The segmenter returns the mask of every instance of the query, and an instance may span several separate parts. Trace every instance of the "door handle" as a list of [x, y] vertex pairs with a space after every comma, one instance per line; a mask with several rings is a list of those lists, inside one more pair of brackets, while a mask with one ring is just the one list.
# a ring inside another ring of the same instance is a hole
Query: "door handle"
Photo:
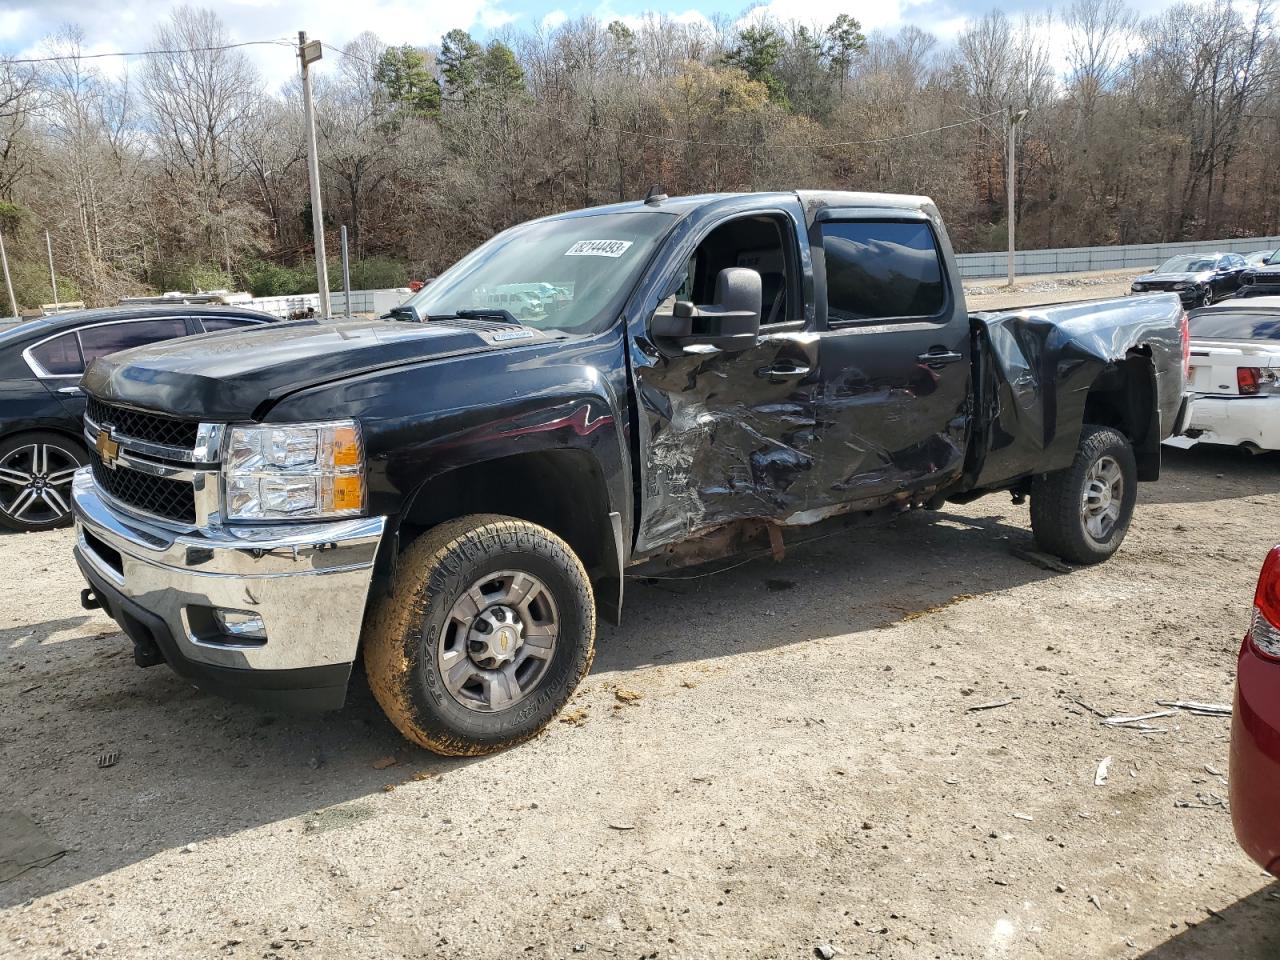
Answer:
[[58, 393], [61, 394], [77, 396], [82, 394], [82, 390], [77, 386], [68, 386], [56, 389]]
[[918, 355], [917, 360], [921, 363], [931, 368], [936, 369], [945, 365], [961, 361], [965, 358], [961, 353], [949, 351], [942, 351], [940, 352], [929, 352]]
[[766, 378], [774, 382], [779, 382], [783, 380], [801, 378], [808, 375], [811, 371], [811, 367], [799, 365], [791, 361], [782, 360], [757, 369], [755, 373], [757, 377]]

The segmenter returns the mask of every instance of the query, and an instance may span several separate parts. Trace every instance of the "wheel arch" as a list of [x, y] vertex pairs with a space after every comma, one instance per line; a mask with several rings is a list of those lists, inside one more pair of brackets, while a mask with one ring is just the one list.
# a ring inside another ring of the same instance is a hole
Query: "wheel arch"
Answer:
[[577, 553], [592, 583], [600, 616], [612, 623], [618, 623], [622, 600], [624, 550], [622, 516], [611, 505], [604, 466], [588, 448], [557, 447], [498, 456], [453, 468], [426, 479], [407, 499], [396, 524], [393, 541], [395, 555], [426, 531], [446, 521], [471, 514], [501, 514], [537, 524], [560, 536]]
[[1158, 481], [1160, 473], [1160, 432], [1157, 376], [1155, 363], [1150, 349], [1144, 346], [1130, 349], [1123, 359], [1109, 363], [1098, 373], [1086, 394], [1080, 431], [1088, 424], [1113, 427], [1128, 438], [1133, 447], [1137, 465], [1138, 481]]

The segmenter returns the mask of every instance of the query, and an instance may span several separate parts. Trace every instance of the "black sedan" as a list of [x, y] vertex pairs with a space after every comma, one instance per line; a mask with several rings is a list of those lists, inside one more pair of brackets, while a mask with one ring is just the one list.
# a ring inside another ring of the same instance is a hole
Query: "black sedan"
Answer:
[[78, 384], [88, 365], [97, 358], [118, 351], [163, 340], [274, 321], [270, 314], [239, 308], [176, 305], [153, 307], [135, 306], [80, 311], [32, 320], [0, 322], [0, 526], [15, 530], [37, 531], [70, 523], [69, 493], [73, 472], [88, 461], [82, 424], [86, 403]]
[[1240, 284], [1242, 275], [1249, 267], [1243, 256], [1231, 252], [1174, 256], [1151, 273], [1137, 278], [1130, 289], [1135, 293], [1166, 291], [1178, 292], [1184, 306], [1193, 307], [1204, 306], [1234, 293]]

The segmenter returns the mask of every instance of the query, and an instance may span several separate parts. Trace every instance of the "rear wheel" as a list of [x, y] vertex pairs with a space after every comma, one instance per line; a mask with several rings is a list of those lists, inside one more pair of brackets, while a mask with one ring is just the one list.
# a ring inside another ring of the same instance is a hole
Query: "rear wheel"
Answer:
[[430, 529], [400, 556], [394, 594], [380, 602], [370, 621], [363, 657], [372, 691], [392, 723], [409, 739], [435, 752], [450, 755], [480, 755], [520, 743], [539, 733], [561, 709], [591, 664], [595, 632], [594, 600], [587, 574], [569, 545], [547, 529], [514, 518], [474, 514]]
[[1036, 478], [1031, 493], [1031, 521], [1036, 540], [1042, 548], [1072, 562], [1090, 564], [1106, 560], [1118, 549], [1126, 534], [1136, 502], [1137, 486], [1136, 460], [1129, 440], [1115, 428], [1085, 425], [1075, 457], [1070, 467]]
[[11, 437], [0, 443], [0, 526], [24, 532], [32, 532], [70, 525], [72, 518], [70, 504], [74, 471], [88, 462], [88, 454], [83, 446], [61, 435], [47, 432], [32, 432]]

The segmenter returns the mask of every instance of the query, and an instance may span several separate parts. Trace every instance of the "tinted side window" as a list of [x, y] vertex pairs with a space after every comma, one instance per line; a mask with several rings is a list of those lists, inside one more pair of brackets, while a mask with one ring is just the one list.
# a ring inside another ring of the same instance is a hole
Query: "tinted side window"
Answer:
[[831, 323], [855, 320], [934, 316], [942, 311], [945, 303], [945, 292], [940, 260], [933, 233], [926, 223], [856, 221], [823, 223], [822, 231], [826, 265], [828, 316]]
[[75, 332], [71, 332], [47, 341], [31, 350], [31, 356], [49, 375], [76, 375], [84, 372], [84, 366]]
[[181, 318], [172, 318], [121, 323], [85, 328], [79, 331], [85, 366], [100, 357], [126, 349], [168, 339], [187, 336], [188, 332], [185, 320]]
[[259, 325], [254, 321], [243, 318], [229, 318], [223, 317], [217, 318], [207, 317], [200, 320], [206, 333], [248, 326]]

